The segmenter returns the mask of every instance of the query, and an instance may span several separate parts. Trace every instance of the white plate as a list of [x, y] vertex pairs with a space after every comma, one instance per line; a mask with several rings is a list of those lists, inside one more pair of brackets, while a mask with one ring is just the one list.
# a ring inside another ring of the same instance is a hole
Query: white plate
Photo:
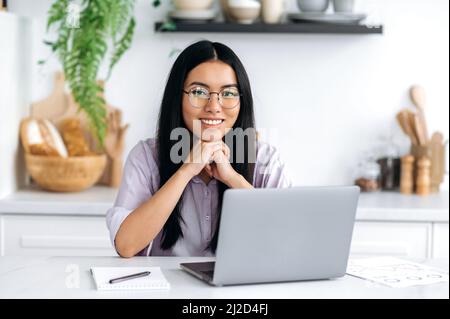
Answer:
[[367, 17], [367, 14], [339, 13], [330, 14], [322, 13], [289, 13], [288, 18], [293, 21], [304, 22], [312, 22], [331, 23], [354, 24], [358, 23]]
[[169, 13], [169, 17], [173, 19], [182, 20], [210, 20], [215, 18], [217, 14], [216, 10], [212, 9], [208, 10], [179, 10], [173, 11]]

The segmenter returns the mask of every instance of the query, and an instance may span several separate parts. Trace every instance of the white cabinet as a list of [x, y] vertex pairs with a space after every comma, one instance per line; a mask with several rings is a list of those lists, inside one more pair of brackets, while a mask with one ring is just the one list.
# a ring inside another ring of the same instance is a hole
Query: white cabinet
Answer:
[[0, 234], [2, 238], [1, 255], [5, 256], [20, 255], [69, 256], [115, 256], [116, 254], [111, 244], [104, 217], [82, 216], [78, 217], [74, 216], [19, 215], [3, 215], [1, 217], [2, 230]]
[[111, 207], [117, 192], [115, 188], [95, 186], [81, 192], [67, 193], [45, 192], [34, 185], [27, 188], [19, 190], [0, 200], [0, 256], [7, 256], [17, 255], [36, 256], [117, 256], [109, 238], [109, 232], [106, 225], [105, 213]]
[[360, 221], [355, 223], [351, 248], [351, 256], [367, 256], [388, 255], [397, 257], [428, 258], [428, 249], [432, 232], [432, 227], [431, 223], [390, 222], [389, 222]]
[[404, 195], [397, 192], [387, 192], [361, 193], [358, 204], [358, 208], [351, 249], [351, 255], [356, 256], [370, 256], [385, 255], [414, 258], [418, 259], [448, 257], [449, 227], [449, 193], [444, 191], [430, 196]]
[[432, 258], [449, 258], [449, 223], [433, 223], [433, 241]]

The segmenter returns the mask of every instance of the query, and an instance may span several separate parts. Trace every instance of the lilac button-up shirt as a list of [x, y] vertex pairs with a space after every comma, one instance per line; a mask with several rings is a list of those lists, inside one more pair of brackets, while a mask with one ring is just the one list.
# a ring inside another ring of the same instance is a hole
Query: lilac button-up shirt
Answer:
[[[172, 248], [167, 250], [162, 250], [160, 246], [162, 230], [150, 244], [137, 254], [143, 256], [149, 255], [158, 256], [212, 256], [213, 254], [209, 249], [205, 250], [213, 236], [217, 225], [218, 209], [218, 188], [217, 181], [213, 179], [207, 184], [196, 175], [188, 184], [184, 190], [181, 208], [181, 214], [185, 223], [180, 223], [183, 234]], [[112, 244], [115, 248], [115, 238], [121, 224], [131, 212], [142, 204], [158, 191], [160, 182], [156, 141], [153, 137], [144, 141], [140, 141], [130, 152], [124, 167], [123, 176], [121, 184], [113, 207], [107, 211], [106, 220]], [[290, 187], [291, 183], [286, 173], [285, 167], [276, 149], [265, 143], [258, 142], [253, 184], [254, 188], [275, 188]]]

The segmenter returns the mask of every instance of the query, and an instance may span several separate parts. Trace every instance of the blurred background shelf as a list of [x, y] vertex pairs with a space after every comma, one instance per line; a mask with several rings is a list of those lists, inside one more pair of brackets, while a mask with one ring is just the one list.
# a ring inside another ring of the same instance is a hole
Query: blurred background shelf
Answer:
[[383, 34], [383, 25], [347, 24], [313, 23], [291, 23], [269, 24], [260, 23], [246, 24], [219, 22], [211, 22], [207, 23], [203, 22], [173, 22], [175, 29], [171, 30], [164, 28], [164, 22], [155, 22], [155, 32], [197, 32], [220, 33], [300, 33], [323, 34]]

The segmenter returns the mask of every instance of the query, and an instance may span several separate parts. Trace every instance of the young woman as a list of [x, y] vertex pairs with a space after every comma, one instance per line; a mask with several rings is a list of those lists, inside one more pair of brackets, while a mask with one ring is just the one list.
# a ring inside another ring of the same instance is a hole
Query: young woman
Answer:
[[[269, 145], [247, 137], [242, 148], [224, 143], [233, 131], [244, 132], [255, 128], [252, 95], [249, 80], [241, 61], [231, 49], [223, 44], [206, 41], [200, 41], [186, 48], [179, 56], [172, 67], [164, 93], [160, 111], [156, 138], [139, 142], [131, 151], [125, 164], [122, 181], [114, 206], [107, 213], [107, 223], [113, 245], [121, 257], [140, 255], [175, 256], [213, 256], [216, 250], [222, 197], [227, 188], [240, 188], [287, 187], [291, 185], [277, 151]], [[184, 129], [191, 140], [182, 144], [188, 146], [187, 156], [181, 161], [175, 160], [179, 154], [177, 146], [181, 142], [173, 138], [180, 129]], [[252, 161], [250, 154], [251, 149], [256, 151]]]

